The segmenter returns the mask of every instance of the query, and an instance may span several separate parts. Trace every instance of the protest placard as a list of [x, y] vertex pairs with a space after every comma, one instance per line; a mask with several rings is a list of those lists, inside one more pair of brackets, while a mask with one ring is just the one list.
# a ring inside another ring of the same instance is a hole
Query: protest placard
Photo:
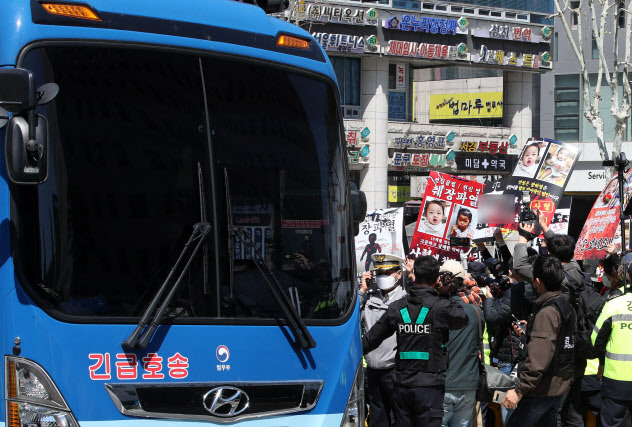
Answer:
[[[608, 183], [597, 199], [590, 212], [578, 239], [575, 250], [574, 258], [579, 260], [590, 259], [602, 259], [607, 256], [606, 249], [609, 244], [612, 243], [620, 223], [620, 212], [621, 206], [619, 198], [619, 189], [617, 177], [615, 175]], [[632, 186], [630, 183], [632, 176], [632, 169], [624, 174], [624, 206], [628, 203]]]
[[432, 255], [440, 259], [446, 258], [459, 259], [461, 252], [468, 251], [470, 247], [456, 246], [450, 246], [450, 237], [457, 238], [473, 239], [477, 221], [478, 197], [483, 192], [483, 184], [442, 173], [431, 171], [420, 209], [411, 245], [411, 252], [418, 256], [427, 255]]
[[375, 253], [385, 253], [404, 257], [403, 238], [403, 208], [393, 208], [391, 209], [378, 209], [368, 213], [367, 214], [364, 221], [360, 224], [360, 232], [355, 238], [357, 273], [360, 275], [365, 272], [370, 270], [371, 261], [371, 255]]
[[[507, 180], [504, 194], [514, 195], [520, 199], [523, 191], [529, 191], [531, 195], [531, 209], [540, 211], [546, 216], [548, 225], [552, 220], [565, 188], [582, 151], [571, 145], [548, 139], [541, 140], [530, 140], [525, 144], [513, 173]], [[505, 224], [509, 228], [518, 229], [517, 219], [513, 224]]]

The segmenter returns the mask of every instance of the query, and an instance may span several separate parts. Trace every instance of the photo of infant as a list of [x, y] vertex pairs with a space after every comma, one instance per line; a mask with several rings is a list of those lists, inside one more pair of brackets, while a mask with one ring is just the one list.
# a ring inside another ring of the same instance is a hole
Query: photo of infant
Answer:
[[423, 214], [418, 227], [418, 232], [425, 233], [438, 237], [443, 237], [444, 235], [447, 218], [445, 212], [450, 210], [450, 203], [442, 200], [434, 199], [427, 199], [424, 207]]
[[534, 142], [529, 144], [524, 148], [520, 158], [512, 176], [521, 177], [534, 178], [539, 164], [539, 160], [540, 142]]
[[[611, 208], [620, 205], [619, 196], [619, 190], [618, 181], [617, 177], [616, 177], [611, 179], [611, 180], [606, 187], [601, 193], [594, 204], [593, 209], [605, 207]], [[630, 187], [627, 181], [624, 181], [624, 194], [625, 200], [629, 200], [630, 192]]]
[[555, 144], [551, 144], [547, 153], [544, 158], [544, 162], [542, 162], [537, 179], [551, 183], [559, 186], [563, 186], [567, 178], [575, 159], [576, 153], [570, 148]]
[[455, 205], [451, 219], [449, 223], [449, 237], [470, 238], [470, 239], [474, 238], [474, 231], [477, 218], [476, 217], [471, 210], [466, 207], [459, 205]]

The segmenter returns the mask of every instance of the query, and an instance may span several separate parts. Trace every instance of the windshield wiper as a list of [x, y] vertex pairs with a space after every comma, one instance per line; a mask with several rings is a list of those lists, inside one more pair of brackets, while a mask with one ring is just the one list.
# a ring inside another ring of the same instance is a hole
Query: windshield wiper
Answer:
[[[151, 339], [155, 331], [160, 324], [164, 316], [171, 301], [174, 297], [180, 284], [192, 261], [209, 233], [211, 228], [209, 223], [204, 222], [200, 222], [194, 225], [192, 233], [166, 279], [143, 314], [137, 326], [130, 336], [121, 344], [124, 349], [145, 348]], [[169, 283], [174, 275], [184, 256], [192, 242], [197, 239], [197, 244], [190, 255], [177, 280], [172, 284]], [[156, 308], [162, 296], [168, 289], [169, 291], [152, 320], [152, 314]]]
[[[254, 250], [256, 255], [259, 259], [259, 263], [256, 259], [252, 259], [261, 274], [273, 295], [280, 305], [298, 344], [304, 349], [315, 348], [316, 344], [307, 327], [286, 294], [283, 290], [278, 280], [274, 274], [266, 264], [260, 252], [248, 234], [242, 227], [230, 226], [230, 234], [235, 236], [245, 245]], [[242, 237], [247, 236], [247, 241]]]

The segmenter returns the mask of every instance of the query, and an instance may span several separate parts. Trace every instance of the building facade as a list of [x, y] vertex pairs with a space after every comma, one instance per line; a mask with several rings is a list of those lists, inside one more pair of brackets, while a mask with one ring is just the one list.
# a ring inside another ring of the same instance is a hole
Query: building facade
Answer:
[[[541, 103], [540, 130], [543, 135], [578, 146], [583, 151], [566, 189], [566, 194], [572, 196], [569, 234], [578, 236], [585, 220], [597, 196], [606, 186], [606, 175], [599, 152], [595, 130], [584, 116], [585, 107], [583, 97], [583, 77], [580, 71], [580, 66], [567, 35], [559, 19], [556, 19], [553, 40], [553, 72], [542, 75], [541, 82], [541, 98], [551, 101]], [[592, 36], [591, 24], [589, 20], [590, 12], [585, 10], [579, 15], [569, 12], [565, 14], [574, 38], [580, 35], [583, 40], [583, 52], [592, 88], [597, 84], [598, 60], [599, 55], [596, 42]], [[611, 114], [612, 92], [604, 78], [601, 85], [600, 113], [604, 123], [604, 135], [608, 151], [611, 152], [614, 135], [614, 119]], [[619, 48], [623, 59], [626, 13], [611, 12], [605, 28], [610, 32], [615, 20], [620, 29]], [[607, 35], [604, 42], [605, 55], [609, 64], [613, 64], [613, 36]], [[628, 119], [627, 127], [622, 150], [632, 158], [632, 147], [630, 131], [631, 124]], [[571, 8], [580, 7], [580, 1], [570, 1]], [[619, 86], [619, 98], [623, 97], [623, 89]], [[580, 26], [579, 19], [583, 19]]]
[[553, 31], [546, 18], [552, 7], [550, 0], [475, 0], [459, 2], [400, 0], [381, 0], [373, 2], [334, 0], [301, 0], [290, 20], [312, 33], [328, 53], [336, 72], [340, 89], [352, 177], [367, 196], [369, 210], [403, 205], [409, 198], [422, 197], [428, 171], [437, 170], [482, 181], [511, 173], [518, 154], [527, 138], [539, 135], [540, 75], [549, 73], [553, 66], [551, 53]]

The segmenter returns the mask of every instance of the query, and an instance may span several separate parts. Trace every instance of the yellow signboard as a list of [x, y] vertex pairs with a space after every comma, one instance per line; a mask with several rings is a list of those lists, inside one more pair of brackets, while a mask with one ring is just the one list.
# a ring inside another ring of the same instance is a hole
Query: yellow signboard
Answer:
[[399, 202], [405, 202], [411, 200], [411, 192], [410, 185], [403, 186], [399, 186], [389, 185], [388, 188], [388, 202], [396, 203]]
[[488, 119], [502, 119], [503, 113], [503, 92], [485, 92], [481, 93], [462, 93], [440, 94], [430, 95], [430, 108], [429, 117], [430, 121], [447, 120]]

